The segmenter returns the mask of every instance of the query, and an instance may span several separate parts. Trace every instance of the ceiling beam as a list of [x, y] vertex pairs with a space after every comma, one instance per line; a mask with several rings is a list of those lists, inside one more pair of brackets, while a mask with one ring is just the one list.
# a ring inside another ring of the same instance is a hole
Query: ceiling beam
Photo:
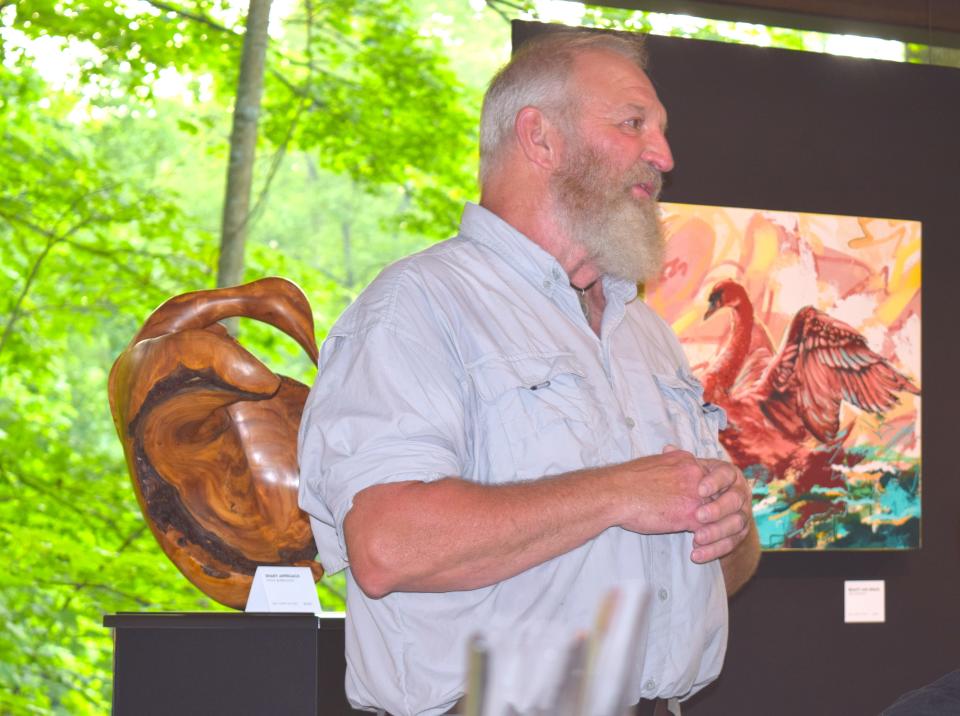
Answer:
[[960, 1], [955, 0], [652, 0], [589, 0], [592, 4], [629, 9], [696, 16], [719, 20], [754, 23], [822, 32], [885, 38], [940, 47], [960, 48]]

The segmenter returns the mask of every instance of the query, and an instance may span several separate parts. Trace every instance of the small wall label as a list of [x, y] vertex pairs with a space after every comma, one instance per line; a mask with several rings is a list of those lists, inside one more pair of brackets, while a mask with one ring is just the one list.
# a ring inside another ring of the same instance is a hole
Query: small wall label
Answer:
[[885, 580], [845, 580], [844, 585], [844, 623], [880, 623], [885, 622]]

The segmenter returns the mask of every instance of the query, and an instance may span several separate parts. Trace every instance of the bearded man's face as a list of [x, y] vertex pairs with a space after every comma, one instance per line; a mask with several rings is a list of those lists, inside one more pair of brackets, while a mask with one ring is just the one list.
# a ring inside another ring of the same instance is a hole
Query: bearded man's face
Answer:
[[[568, 149], [566, 161], [551, 179], [551, 189], [558, 207], [561, 225], [571, 238], [585, 248], [601, 273], [640, 283], [646, 282], [658, 276], [664, 259], [665, 245], [657, 200], [662, 184], [662, 174], [644, 161], [623, 170], [617, 168], [617, 157], [607, 157], [599, 150], [589, 145], [573, 127], [568, 134]], [[635, 191], [638, 186], [643, 186], [644, 192]]]

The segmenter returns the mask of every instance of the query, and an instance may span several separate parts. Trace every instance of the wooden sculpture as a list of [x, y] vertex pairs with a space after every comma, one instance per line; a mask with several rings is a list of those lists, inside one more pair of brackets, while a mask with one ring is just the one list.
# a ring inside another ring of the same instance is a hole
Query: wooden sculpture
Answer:
[[311, 567], [315, 580], [322, 576], [307, 516], [298, 509], [297, 431], [308, 388], [295, 380], [275, 374], [229, 335], [217, 321], [234, 316], [250, 317], [276, 327], [295, 339], [315, 364], [318, 357], [310, 306], [300, 289], [282, 278], [266, 278], [243, 286], [194, 292], [172, 298], [155, 310], [113, 366], [109, 379], [109, 402], [142, 513], [165, 553], [192, 583], [219, 603], [243, 609], [257, 565], [294, 565]]

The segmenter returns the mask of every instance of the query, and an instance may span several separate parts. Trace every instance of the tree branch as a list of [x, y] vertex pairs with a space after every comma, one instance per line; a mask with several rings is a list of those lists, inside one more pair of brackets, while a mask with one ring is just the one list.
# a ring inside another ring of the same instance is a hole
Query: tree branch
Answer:
[[122, 271], [134, 277], [141, 285], [159, 293], [163, 293], [161, 289], [152, 283], [149, 277], [141, 274], [120, 260], [116, 256], [117, 251], [113, 251], [85, 244], [74, 240], [64, 239], [63, 242], [75, 249], [107, 259]]
[[[270, 43], [269, 32], [269, 19], [272, 0], [250, 0], [245, 25], [229, 142], [229, 157], [222, 214], [216, 287], [237, 286], [243, 279], [245, 251], [250, 215], [250, 204], [264, 82], [267, 49]], [[236, 321], [232, 319], [225, 322], [231, 335], [236, 335]]]
[[503, 20], [509, 24], [511, 21], [510, 17], [500, 8], [494, 0], [486, 0], [486, 6], [500, 16]]
[[198, 13], [192, 13], [159, 0], [144, 0], [150, 5], [164, 11], [173, 13], [178, 16], [187, 19], [198, 22], [218, 31], [234, 36], [241, 35], [237, 31], [220, 24], [208, 17]]
[[20, 315], [23, 303], [38, 275], [41, 265], [57, 242], [55, 238], [48, 238], [46, 245], [35, 259], [28, 275], [25, 283], [15, 301], [9, 315], [0, 340], [0, 355], [1, 357], [9, 339], [12, 334], [13, 328]]
[[329, 280], [341, 287], [347, 288], [343, 278], [335, 275], [335, 274], [321, 266], [310, 267]]
[[95, 526], [90, 520], [93, 519], [106, 524], [116, 531], [116, 526], [108, 516], [99, 514], [95, 511], [82, 509], [69, 500], [65, 498], [45, 484], [26, 478], [22, 473], [13, 477], [5, 467], [0, 464], [0, 474], [9, 482], [13, 484], [14, 479], [48, 498], [67, 510], [78, 515], [85, 526], [94, 530]]
[[[0, 339], [0, 357], [12, 333], [13, 328], [20, 314], [23, 303], [39, 272], [41, 265], [56, 244], [65, 241], [73, 234], [95, 219], [96, 215], [89, 215], [74, 224], [61, 234], [42, 227], [19, 215], [0, 212], [0, 218], [6, 219], [11, 224], [18, 223], [32, 230], [47, 239], [47, 244], [34, 261], [24, 286], [14, 303]], [[78, 195], [61, 213], [55, 224], [75, 212], [80, 204], [96, 194], [104, 192], [112, 187], [108, 185], [94, 190]]]
[[85, 589], [95, 589], [111, 593], [135, 602], [140, 606], [144, 607], [153, 606], [153, 602], [136, 595], [118, 589], [110, 585], [86, 582], [77, 582], [69, 580], [40, 579], [35, 581], [35, 584], [72, 587], [75, 591], [81, 591]]
[[281, 165], [295, 131], [312, 95], [312, 82], [314, 71], [312, 45], [314, 24], [313, 19], [313, 6], [311, 0], [305, 0], [306, 18], [306, 28], [305, 51], [308, 71], [303, 83], [304, 91], [299, 97], [296, 111], [288, 127], [282, 142], [273, 155], [267, 177], [246, 220], [251, 223], [259, 217], [273, 181]]
[[342, 602], [346, 602], [346, 595], [339, 590], [331, 584], [325, 581], [321, 581], [319, 586], [324, 590], [329, 592], [339, 598]]
[[123, 552], [146, 531], [148, 526], [146, 522], [144, 522], [139, 527], [126, 537], [120, 546], [116, 550], [117, 556]]
[[[55, 232], [38, 225], [27, 219], [17, 214], [10, 214], [6, 212], [0, 211], [0, 217], [11, 224], [19, 224], [42, 236], [47, 239], [58, 240], [60, 237]], [[26, 249], [26, 244], [22, 244], [23, 248]]]
[[502, 14], [501, 10], [494, 6], [503, 5], [518, 11], [521, 12], [526, 12], [531, 10], [531, 8], [526, 7], [518, 3], [512, 2], [508, 0], [486, 0], [487, 6]]

